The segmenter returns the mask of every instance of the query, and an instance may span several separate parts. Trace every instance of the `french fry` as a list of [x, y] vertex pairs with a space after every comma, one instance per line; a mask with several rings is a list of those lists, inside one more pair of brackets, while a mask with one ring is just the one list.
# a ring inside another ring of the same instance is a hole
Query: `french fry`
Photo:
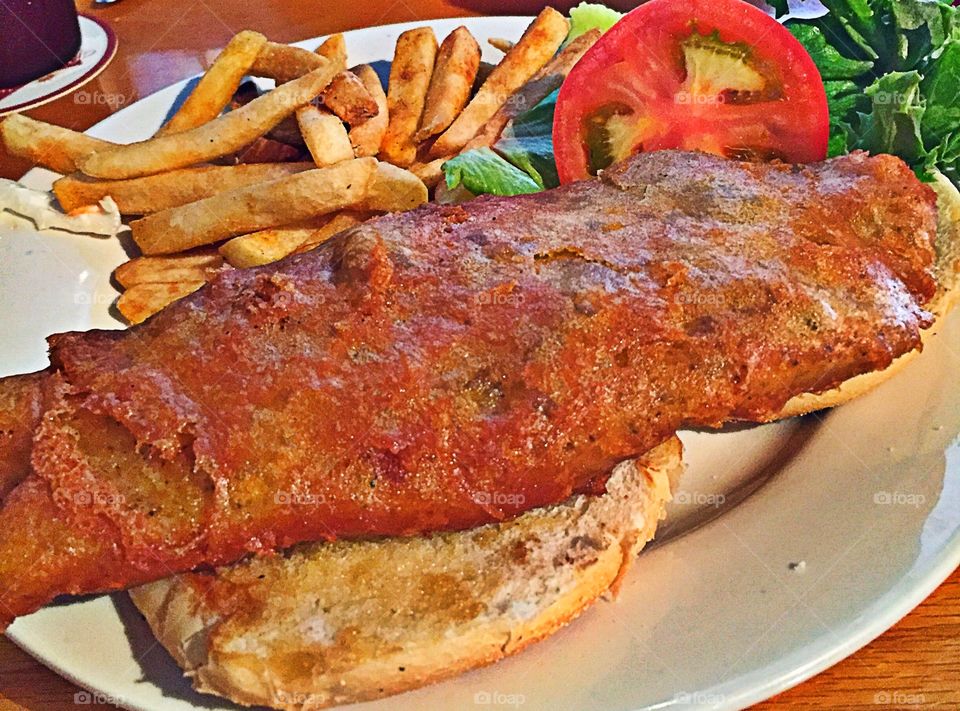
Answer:
[[181, 133], [170, 134], [127, 145], [111, 146], [77, 159], [79, 169], [87, 175], [102, 178], [129, 178], [158, 173], [195, 164], [232, 153], [246, 146], [264, 134], [297, 109], [311, 101], [329, 84], [336, 72], [336, 67], [322, 58], [317, 58], [326, 65], [269, 92], [241, 107], [207, 123]]
[[345, 61], [330, 60], [314, 52], [284, 44], [267, 41], [262, 48], [250, 70], [253, 75], [274, 79], [280, 85], [299, 78], [320, 68], [331, 67], [335, 69], [335, 73], [341, 71], [345, 68]]
[[418, 28], [402, 33], [398, 39], [391, 69], [387, 94], [389, 119], [386, 133], [383, 138], [380, 151], [382, 159], [402, 167], [409, 166], [415, 160], [417, 148], [412, 138], [418, 127], [432, 75], [437, 52], [437, 41], [431, 28]]
[[375, 212], [356, 210], [344, 210], [329, 216], [329, 220], [321, 227], [314, 230], [308, 238], [294, 252], [301, 253], [312, 250], [338, 233], [356, 226], [377, 215]]
[[190, 94], [178, 110], [156, 134], [161, 135], [180, 132], [198, 126], [217, 117], [228, 104], [267, 40], [264, 35], [251, 31], [242, 31], [233, 37], [199, 81]]
[[321, 168], [355, 157], [346, 129], [339, 117], [309, 104], [297, 110], [296, 117], [303, 137], [316, 165]]
[[474, 97], [446, 131], [440, 135], [431, 148], [429, 157], [436, 158], [455, 154], [467, 144], [513, 93], [522, 86], [551, 59], [569, 31], [569, 21], [554, 9], [547, 7], [533, 21], [519, 41], [495, 68]]
[[336, 76], [322, 95], [322, 101], [327, 108], [345, 122], [351, 126], [362, 122], [378, 114], [378, 103], [358, 77], [353, 72], [343, 71]]
[[127, 321], [132, 324], [138, 324], [160, 311], [168, 305], [194, 292], [204, 285], [204, 280], [172, 283], [148, 283], [136, 285], [122, 293], [117, 302], [117, 308]]
[[356, 125], [350, 125], [349, 138], [357, 157], [374, 156], [379, 153], [381, 142], [388, 126], [389, 114], [387, 98], [379, 78], [374, 69], [369, 65], [364, 64], [352, 69], [376, 103], [378, 111], [374, 116]]
[[111, 196], [122, 214], [143, 215], [196, 201], [223, 191], [270, 180], [314, 168], [315, 164], [307, 162], [289, 162], [285, 163], [264, 163], [223, 166], [204, 166], [181, 169], [140, 178], [101, 181], [76, 173], [61, 178], [54, 183], [53, 191], [63, 209], [68, 212], [82, 206], [96, 204], [106, 196]]
[[506, 54], [515, 46], [515, 42], [504, 38], [488, 38], [488, 44], [498, 50]]
[[218, 252], [235, 268], [247, 268], [275, 262], [291, 254], [319, 228], [317, 224], [305, 224], [267, 229], [233, 238], [221, 245]]
[[337, 62], [346, 67], [347, 53], [345, 39], [342, 33], [337, 33], [329, 37], [316, 48], [316, 53], [331, 61]]
[[201, 249], [186, 253], [166, 256], [148, 257], [139, 257], [120, 265], [114, 272], [114, 278], [125, 290], [141, 284], [153, 284], [207, 281], [218, 272], [224, 262], [224, 258], [214, 249]]
[[[283, 44], [266, 42], [251, 71], [256, 75], [275, 79], [279, 83], [288, 82], [320, 67], [326, 62], [335, 65], [339, 70], [323, 93], [323, 100], [326, 106], [348, 124], [357, 123], [377, 113], [377, 102], [351, 73], [345, 72], [346, 52], [342, 37], [338, 41], [334, 35], [313, 52]], [[330, 54], [329, 59], [324, 53]], [[327, 47], [327, 42], [333, 43]]]
[[426, 185], [412, 172], [385, 162], [380, 162], [371, 178], [363, 205], [364, 209], [386, 212], [396, 212], [410, 210], [426, 203], [429, 197]]
[[440, 46], [426, 98], [419, 129], [414, 136], [414, 142], [419, 143], [447, 129], [468, 102], [479, 66], [481, 51], [478, 43], [466, 27], [461, 26], [448, 35]]
[[537, 104], [561, 85], [572, 68], [601, 35], [599, 30], [593, 29], [576, 38], [559, 52], [525, 84], [507, 100], [466, 145], [463, 151], [492, 145], [497, 141], [507, 124], [512, 120]]
[[69, 129], [35, 120], [19, 114], [12, 114], [0, 122], [0, 136], [7, 151], [13, 155], [27, 159], [37, 165], [65, 174], [77, 170], [76, 159], [98, 150], [105, 150], [115, 145]]
[[342, 162], [334, 166], [316, 169], [218, 194], [195, 202], [154, 213], [130, 224], [134, 239], [145, 255], [168, 254], [219, 241], [226, 238], [292, 223], [361, 204], [366, 197], [368, 184], [378, 164], [373, 158], [362, 158]]
[[434, 188], [439, 184], [443, 176], [442, 166], [450, 157], [443, 157], [427, 162], [422, 162], [418, 161], [412, 164], [409, 168], [410, 172], [417, 176], [428, 188]]

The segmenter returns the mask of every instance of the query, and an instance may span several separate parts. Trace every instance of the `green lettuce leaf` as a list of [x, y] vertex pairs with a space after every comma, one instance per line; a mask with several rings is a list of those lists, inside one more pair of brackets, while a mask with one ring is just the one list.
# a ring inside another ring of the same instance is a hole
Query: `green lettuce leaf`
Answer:
[[926, 109], [923, 120], [922, 127], [925, 143], [936, 144], [952, 133], [960, 129], [960, 41], [953, 40], [947, 43], [938, 59], [930, 68], [922, 83], [922, 93], [926, 101]]
[[539, 192], [542, 188], [530, 175], [513, 165], [489, 148], [481, 148], [468, 151], [457, 156], [444, 163], [443, 168], [448, 189], [453, 190], [462, 186], [474, 194], [513, 195]]
[[920, 126], [924, 113], [920, 90], [921, 76], [917, 71], [887, 74], [866, 88], [865, 92], [871, 102], [871, 112], [862, 115], [859, 131], [860, 136], [854, 147], [874, 153], [887, 153], [899, 156], [912, 165], [917, 165], [925, 155]]
[[817, 26], [805, 24], [795, 24], [787, 27], [791, 32], [804, 46], [816, 63], [822, 77], [825, 81], [832, 80], [852, 79], [863, 75], [871, 71], [874, 65], [874, 61], [853, 59], [844, 56], [833, 46], [829, 44], [821, 29]]
[[607, 32], [624, 14], [601, 4], [582, 2], [577, 6], [571, 9], [569, 13], [570, 21], [570, 30], [565, 42], [566, 43], [593, 29], [598, 29], [602, 32]]
[[552, 143], [552, 125], [558, 91], [554, 91], [536, 106], [509, 124], [495, 145], [494, 150], [515, 166], [525, 171], [543, 189], [555, 187], [559, 184]]

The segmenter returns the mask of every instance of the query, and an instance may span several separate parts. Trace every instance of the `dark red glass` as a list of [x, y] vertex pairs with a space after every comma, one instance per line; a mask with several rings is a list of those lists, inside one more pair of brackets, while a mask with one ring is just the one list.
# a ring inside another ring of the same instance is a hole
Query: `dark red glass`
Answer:
[[14, 87], [41, 77], [67, 64], [79, 52], [81, 39], [77, 11], [73, 0], [3, 0], [0, 4], [0, 88]]

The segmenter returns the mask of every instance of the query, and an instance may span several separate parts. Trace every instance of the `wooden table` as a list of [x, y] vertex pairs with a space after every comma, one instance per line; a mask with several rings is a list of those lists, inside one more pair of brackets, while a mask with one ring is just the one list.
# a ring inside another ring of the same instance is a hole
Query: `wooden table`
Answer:
[[[185, 3], [157, 0], [126, 0], [111, 6], [92, 7], [90, 0], [79, 0], [80, 11], [106, 19], [119, 37], [119, 52], [111, 65], [95, 80], [76, 93], [29, 112], [31, 116], [81, 130], [134, 101], [176, 81], [201, 71], [235, 32], [246, 28], [257, 29], [276, 41], [292, 41], [341, 30], [404, 21], [481, 14], [534, 14], [545, 4], [536, 0], [388, 0], [381, 2], [346, 2], [339, 0], [300, 3], [295, 0], [234, 0], [225, 3], [201, 0]], [[823, 673], [757, 708], [769, 709], [793, 706], [839, 709], [940, 705], [960, 709], [960, 570], [915, 611], [869, 646]], [[0, 637], [0, 711], [76, 709], [73, 696], [79, 689], [41, 666]], [[30, 166], [0, 151], [0, 177], [17, 178]]]

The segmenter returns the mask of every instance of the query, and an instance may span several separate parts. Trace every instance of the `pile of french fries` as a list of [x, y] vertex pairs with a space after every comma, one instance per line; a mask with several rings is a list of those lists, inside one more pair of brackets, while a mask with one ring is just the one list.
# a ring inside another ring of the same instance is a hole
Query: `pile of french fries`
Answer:
[[[442, 163], [463, 151], [494, 144], [510, 121], [553, 91], [600, 33], [589, 33], [560, 48], [570, 29], [566, 17], [547, 7], [516, 42], [490, 40], [505, 55], [497, 66], [482, 63], [479, 43], [464, 26], [457, 28], [439, 44], [430, 27], [409, 30], [398, 37], [386, 93], [374, 69], [366, 64], [349, 68], [344, 36], [334, 34], [313, 51], [272, 42], [258, 32], [244, 31], [233, 37], [172, 116], [150, 139], [124, 146], [14, 114], [0, 124], [0, 137], [9, 151], [64, 175], [52, 188], [64, 211], [82, 210], [110, 196], [128, 222], [142, 255], [118, 267], [114, 277], [123, 290], [116, 307], [130, 323], [137, 323], [202, 286], [223, 269], [254, 267], [315, 248], [334, 235], [379, 214], [412, 209], [430, 200], [430, 189], [442, 190]], [[242, 84], [248, 75], [275, 80], [276, 88], [241, 102]]]

